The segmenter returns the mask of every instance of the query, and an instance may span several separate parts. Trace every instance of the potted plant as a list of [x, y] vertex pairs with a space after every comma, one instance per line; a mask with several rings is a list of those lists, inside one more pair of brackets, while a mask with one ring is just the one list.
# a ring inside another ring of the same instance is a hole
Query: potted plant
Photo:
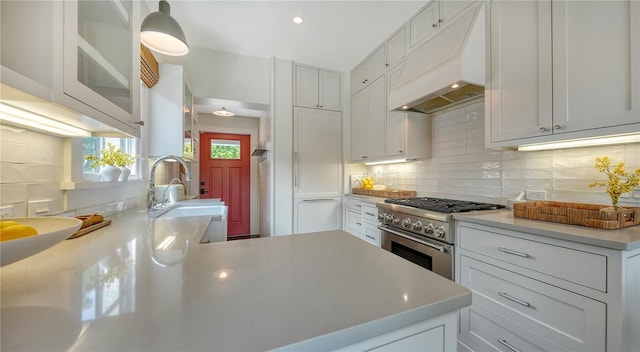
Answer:
[[613, 170], [610, 170], [611, 162], [607, 155], [603, 157], [596, 157], [595, 162], [595, 167], [601, 172], [605, 173], [608, 177], [608, 182], [602, 182], [596, 181], [589, 184], [589, 187], [606, 187], [605, 190], [610, 196], [612, 204], [612, 207], [604, 208], [600, 210], [603, 211], [624, 212], [623, 208], [618, 206], [619, 199], [620, 195], [631, 191], [640, 184], [640, 168], [631, 173], [624, 170], [625, 164], [622, 162], [615, 166]]
[[92, 168], [100, 167], [100, 172], [101, 176], [104, 181], [115, 181], [119, 180], [126, 181], [131, 171], [126, 167], [135, 163], [135, 161], [138, 157], [138, 155], [133, 156], [127, 153], [122, 152], [121, 149], [110, 143], [107, 143], [107, 148], [100, 150], [100, 155], [86, 155], [85, 159], [90, 162], [89, 167]]

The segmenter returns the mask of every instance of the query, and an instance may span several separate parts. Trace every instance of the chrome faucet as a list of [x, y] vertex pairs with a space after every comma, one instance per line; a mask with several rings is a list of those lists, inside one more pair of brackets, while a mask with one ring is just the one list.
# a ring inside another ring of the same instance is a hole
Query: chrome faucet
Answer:
[[180, 157], [172, 155], [166, 155], [155, 160], [151, 167], [150, 174], [149, 188], [148, 192], [147, 207], [148, 210], [152, 210], [158, 207], [158, 202], [155, 193], [155, 171], [160, 162], [170, 159], [172, 159], [180, 163], [185, 169], [185, 173], [186, 181], [191, 181], [191, 173], [189, 168], [185, 160]]

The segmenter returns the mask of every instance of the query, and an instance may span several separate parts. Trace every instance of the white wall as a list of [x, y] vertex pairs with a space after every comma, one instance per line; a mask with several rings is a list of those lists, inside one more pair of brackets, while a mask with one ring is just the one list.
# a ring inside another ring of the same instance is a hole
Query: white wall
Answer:
[[252, 103], [270, 104], [270, 59], [236, 54], [194, 46], [190, 50], [189, 54], [181, 57], [172, 57], [154, 53], [160, 62], [177, 64], [185, 66], [190, 83], [195, 97], [204, 97]]
[[[603, 188], [589, 188], [588, 184], [596, 180], [603, 180], [604, 175], [594, 167], [595, 157], [608, 155], [614, 163], [625, 162], [627, 172], [640, 168], [640, 143], [614, 146], [595, 147], [528, 152], [520, 152], [512, 150], [484, 149], [484, 103], [479, 102], [441, 114], [434, 115], [432, 121], [432, 144], [433, 158], [410, 163], [368, 167], [367, 171], [371, 176], [378, 171], [387, 172], [393, 169], [401, 172], [403, 187], [414, 187], [419, 196], [427, 196], [502, 203], [506, 205], [506, 200], [512, 198], [521, 191], [532, 190], [546, 191], [548, 200], [603, 204], [609, 204], [610, 200]], [[629, 204], [637, 206], [639, 199], [620, 199], [621, 204]]]

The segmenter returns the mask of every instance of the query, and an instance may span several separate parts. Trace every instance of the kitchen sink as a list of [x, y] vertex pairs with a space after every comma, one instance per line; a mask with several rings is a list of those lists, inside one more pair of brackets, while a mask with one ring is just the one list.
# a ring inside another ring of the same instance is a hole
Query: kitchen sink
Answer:
[[187, 200], [174, 203], [166, 207], [155, 210], [149, 212], [149, 217], [154, 218], [170, 218], [181, 217], [204, 216], [211, 216], [217, 219], [214, 220], [226, 219], [228, 209], [224, 202], [223, 202], [218, 199], [194, 199], [192, 200]]
[[226, 217], [227, 209], [226, 205], [215, 205], [182, 205], [173, 207], [159, 215], [158, 218], [184, 217], [201, 216], [211, 216], [217, 219], [221, 219]]

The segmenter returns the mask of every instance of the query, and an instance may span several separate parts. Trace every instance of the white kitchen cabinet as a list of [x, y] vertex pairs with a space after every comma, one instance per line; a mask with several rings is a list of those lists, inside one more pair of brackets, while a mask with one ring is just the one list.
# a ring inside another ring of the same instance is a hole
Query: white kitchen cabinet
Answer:
[[480, 224], [456, 220], [457, 248], [455, 265], [457, 282], [473, 291], [473, 305], [460, 311], [459, 340], [470, 349], [480, 351], [504, 351], [513, 348], [524, 351], [588, 350], [593, 351], [634, 351], [640, 349], [640, 338], [636, 338], [640, 324], [632, 317], [638, 313], [637, 294], [640, 290], [640, 250], [621, 251], [593, 246], [536, 235], [534, 228], [527, 232]]
[[[519, 145], [607, 135], [640, 130], [640, 46], [636, 44], [640, 39], [640, 4], [636, 1], [558, 1], [546, 2], [524, 1], [492, 1], [488, 13], [490, 61], [485, 101], [487, 118], [486, 143], [487, 147], [506, 147]], [[600, 27], [593, 23], [604, 23]]]
[[362, 208], [363, 239], [372, 244], [378, 247], [381, 247], [381, 232], [379, 228], [378, 214], [378, 210], [375, 204], [369, 204], [363, 203]]
[[345, 231], [355, 236], [355, 237], [362, 238], [363, 225], [362, 218], [362, 202], [358, 199], [352, 197], [346, 196], [345, 219]]
[[294, 199], [294, 233], [297, 234], [333, 230], [341, 229], [341, 204], [340, 197], [331, 198], [331, 197], [325, 198], [314, 198]]
[[424, 114], [409, 112], [389, 111], [386, 118], [385, 141], [385, 158], [392, 159], [396, 158], [417, 159], [431, 158], [431, 117]]
[[341, 171], [342, 155], [341, 112], [304, 108], [294, 108], [294, 197], [298, 198], [309, 197], [333, 197], [341, 195]]
[[157, 84], [149, 90], [149, 156], [156, 157], [167, 155], [174, 155], [181, 156], [189, 160], [193, 160], [197, 157], [194, 152], [195, 139], [194, 132], [197, 128], [197, 119], [193, 113], [193, 98], [184, 67], [180, 65], [168, 64], [159, 64], [160, 79]]
[[295, 104], [296, 106], [336, 111], [341, 111], [340, 96], [341, 96], [340, 73], [332, 71], [322, 70], [310, 67], [297, 65], [296, 68], [296, 85]]
[[365, 89], [352, 97], [351, 115], [351, 162], [359, 162], [380, 159], [384, 156], [384, 131], [386, 115], [386, 98], [385, 79], [383, 75]]
[[381, 45], [375, 50], [361, 63], [351, 71], [351, 93], [353, 95], [360, 91], [374, 82], [385, 73], [386, 67], [385, 45]]
[[406, 55], [407, 47], [406, 32], [406, 28], [407, 27], [403, 26], [387, 40], [385, 44], [386, 48], [386, 67], [389, 68], [393, 67], [404, 59]]
[[140, 2], [131, 1], [90, 1], [83, 0], [54, 2], [2, 1], [2, 83], [6, 84], [43, 100], [37, 103], [47, 102], [57, 104], [54, 108], [60, 114], [60, 106], [74, 113], [65, 112], [67, 119], [72, 118], [77, 125], [90, 131], [113, 133], [114, 129], [136, 137], [140, 135], [139, 117], [140, 113], [139, 50]]
[[430, 2], [413, 17], [409, 22], [409, 36], [410, 48], [414, 47], [433, 34], [442, 26], [455, 17], [476, 0], [463, 0], [457, 1], [439, 0], [435, 0]]
[[456, 351], [456, 313], [448, 313], [439, 317], [401, 328], [397, 330], [335, 350], [343, 352], [362, 351], [430, 351], [434, 352], [439, 351]]

